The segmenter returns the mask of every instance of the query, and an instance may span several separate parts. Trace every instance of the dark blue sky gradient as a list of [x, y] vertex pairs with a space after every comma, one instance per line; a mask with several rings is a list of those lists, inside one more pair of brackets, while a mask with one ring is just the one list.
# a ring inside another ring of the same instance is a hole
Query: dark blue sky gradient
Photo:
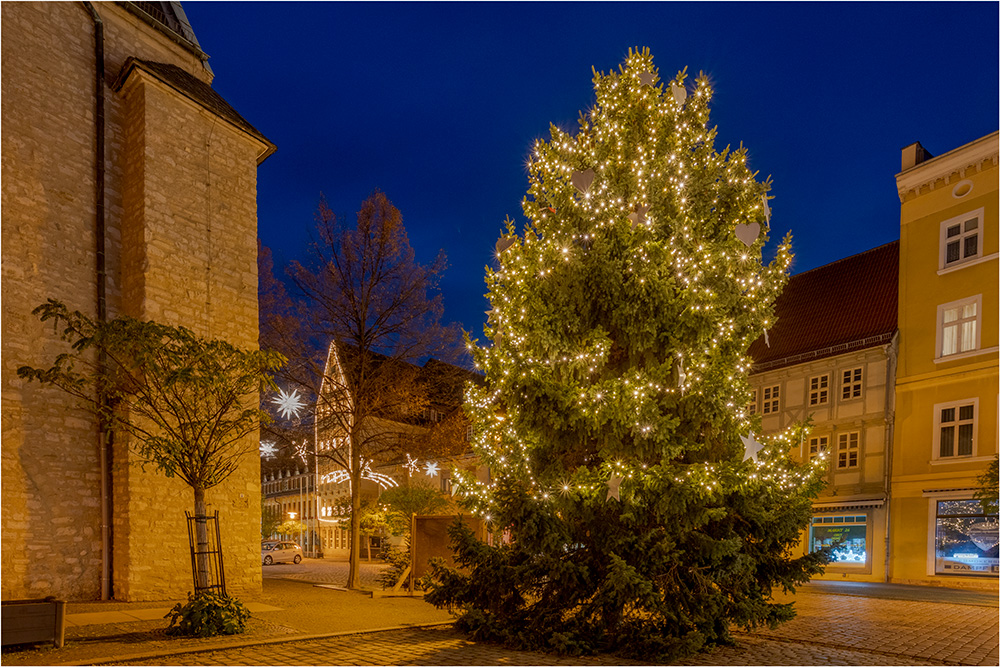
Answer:
[[899, 238], [899, 203], [894, 183], [902, 147], [918, 140], [935, 156], [992, 132], [998, 127], [998, 3], [342, 3], [186, 2], [184, 8], [216, 75], [214, 87], [279, 148], [258, 170], [259, 234], [279, 265], [304, 255], [321, 191], [334, 211], [353, 216], [372, 189], [381, 188], [400, 210], [418, 258], [426, 263], [443, 247], [450, 263], [442, 284], [447, 316], [481, 339], [486, 303], [483, 276], [507, 214], [522, 224], [520, 203], [527, 189], [526, 160], [533, 140], [548, 137], [549, 122], [574, 130], [579, 112], [593, 103], [591, 66], [602, 72], [619, 67], [631, 46], [649, 46], [662, 79], [687, 66], [690, 74], [706, 71], [715, 86], [711, 123], [719, 127], [718, 149], [743, 142], [760, 177], [773, 176], [772, 247], [787, 229], [794, 234], [794, 274]]

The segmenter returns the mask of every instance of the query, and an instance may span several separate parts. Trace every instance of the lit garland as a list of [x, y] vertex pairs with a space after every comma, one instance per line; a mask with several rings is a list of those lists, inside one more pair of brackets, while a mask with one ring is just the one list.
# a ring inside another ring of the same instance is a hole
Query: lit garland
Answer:
[[[593, 76], [597, 102], [582, 119], [576, 136], [552, 126], [550, 141], [536, 140], [528, 166], [530, 185], [522, 207], [529, 221], [520, 235], [510, 219], [497, 248], [497, 269], [486, 271], [491, 307], [485, 332], [493, 346], [481, 347], [467, 341], [477, 367], [486, 372], [487, 386], [469, 386], [465, 402], [474, 424], [473, 447], [496, 476], [524, 480], [541, 503], [576, 494], [607, 495], [609, 481], [620, 476], [623, 501], [631, 484], [674, 467], [672, 459], [684, 450], [671, 419], [681, 402], [697, 401], [726, 416], [727, 433], [753, 433], [756, 421], [744, 410], [749, 398], [747, 347], [773, 325], [772, 305], [785, 282], [792, 256], [789, 237], [782, 240], [770, 265], [761, 263], [770, 218], [769, 181], [758, 182], [747, 164], [746, 149], [714, 151], [715, 129], [707, 126], [712, 87], [704, 74], [688, 89], [684, 70], [669, 82], [661, 82], [648, 51], [631, 52], [620, 72]], [[534, 478], [546, 462], [533, 459], [545, 439], [533, 426], [539, 397], [556, 402], [550, 409], [567, 432], [614, 433], [617, 440], [646, 452], [647, 463], [630, 464], [605, 441], [595, 445], [597, 458], [558, 481]], [[615, 341], [605, 328], [558, 318], [558, 309], [590, 308], [599, 322], [603, 304], [573, 294], [597, 270], [607, 271], [614, 268], [600, 287], [618, 296], [615, 305], [645, 304], [651, 312], [635, 311], [636, 323], [655, 314], [671, 325], [626, 341], [644, 360], [616, 372]], [[747, 482], [788, 490], [813, 475], [816, 464], [798, 473], [779, 450], [787, 435], [768, 438], [760, 460], [736, 466]], [[456, 487], [478, 513], [492, 516], [491, 493], [496, 483], [481, 483], [473, 475], [456, 471]], [[692, 462], [675, 482], [714, 490], [721, 468]]]
[[[398, 486], [398, 482], [390, 476], [372, 471], [370, 467], [370, 462], [366, 461], [362, 464], [361, 479], [369, 480], [374, 482], [384, 489]], [[350, 473], [346, 470], [341, 469], [332, 472], [323, 474], [320, 478], [320, 483], [338, 484], [346, 481], [350, 483]]]

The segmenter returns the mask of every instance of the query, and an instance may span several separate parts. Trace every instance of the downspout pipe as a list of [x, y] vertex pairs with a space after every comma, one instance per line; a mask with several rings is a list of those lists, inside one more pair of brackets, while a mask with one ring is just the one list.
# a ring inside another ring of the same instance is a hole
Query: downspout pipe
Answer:
[[885, 412], [886, 416], [884, 489], [885, 503], [885, 525], [884, 544], [885, 558], [883, 576], [883, 581], [887, 583], [891, 580], [891, 513], [893, 462], [893, 453], [895, 410], [895, 389], [898, 358], [899, 332], [897, 329], [886, 348], [887, 354], [886, 394], [885, 405]]
[[[106, 290], [107, 286], [106, 263], [105, 157], [105, 62], [103, 21], [90, 2], [84, 1], [83, 6], [88, 11], [94, 26], [95, 96], [95, 242], [97, 318], [99, 323], [107, 322]], [[112, 437], [105, 420], [101, 417], [98, 424], [98, 443], [100, 474], [102, 567], [101, 578], [101, 600], [113, 599], [113, 535], [111, 528], [113, 516]], [[100, 351], [98, 360], [99, 370], [106, 366], [106, 355]], [[102, 413], [107, 406], [106, 396], [98, 396]]]

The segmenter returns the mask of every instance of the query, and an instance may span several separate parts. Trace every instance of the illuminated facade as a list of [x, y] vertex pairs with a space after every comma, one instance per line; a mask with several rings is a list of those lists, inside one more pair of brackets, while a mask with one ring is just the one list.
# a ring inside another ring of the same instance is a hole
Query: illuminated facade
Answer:
[[766, 339], [755, 341], [748, 354], [755, 360], [750, 379], [753, 397], [747, 410], [760, 415], [763, 433], [777, 433], [797, 423], [811, 420], [812, 430], [789, 454], [803, 463], [821, 455], [827, 460], [826, 487], [813, 505], [814, 517], [803, 538], [803, 550], [833, 545], [833, 559], [823, 577], [864, 581], [884, 581], [886, 568], [888, 474], [893, 428], [893, 391], [897, 342], [897, 312], [898, 242], [894, 242], [791, 277], [775, 306], [776, 323]]
[[986, 516], [979, 502], [973, 499], [979, 477], [997, 454], [998, 377], [998, 133], [994, 133], [934, 158], [918, 143], [902, 149], [902, 171], [895, 177], [901, 205], [899, 308], [900, 347], [896, 387], [897, 415], [891, 483], [891, 538], [890, 581], [970, 587], [997, 587], [998, 567], [998, 528], [996, 515]]

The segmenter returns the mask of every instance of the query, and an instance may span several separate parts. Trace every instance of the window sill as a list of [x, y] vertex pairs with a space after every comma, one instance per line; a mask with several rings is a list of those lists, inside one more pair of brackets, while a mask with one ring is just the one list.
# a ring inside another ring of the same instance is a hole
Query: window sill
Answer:
[[1000, 253], [993, 253], [990, 255], [984, 256], [970, 260], [964, 261], [952, 266], [941, 268], [937, 271], [937, 275], [942, 275], [958, 271], [965, 268], [996, 259], [1000, 256]]
[[966, 352], [954, 354], [936, 358], [933, 360], [935, 364], [946, 363], [951, 361], [965, 359], [983, 355], [994, 354], [1000, 351], [1000, 347], [993, 346], [995, 347], [973, 350]]
[[981, 456], [977, 457], [973, 456], [968, 456], [960, 457], [956, 456], [942, 459], [933, 459], [929, 461], [929, 465], [943, 465], [959, 463], [980, 462], [991, 461], [995, 457], [989, 456]]

